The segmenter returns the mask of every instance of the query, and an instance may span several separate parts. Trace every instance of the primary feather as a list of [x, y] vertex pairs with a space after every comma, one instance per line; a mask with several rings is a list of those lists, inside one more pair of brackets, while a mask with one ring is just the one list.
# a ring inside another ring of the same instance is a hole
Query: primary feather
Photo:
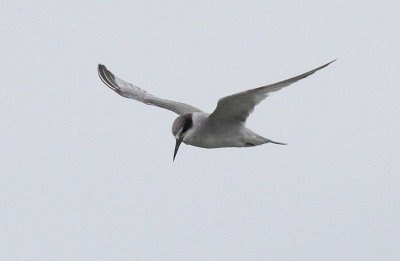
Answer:
[[216, 108], [209, 118], [216, 119], [227, 119], [238, 120], [244, 123], [248, 117], [253, 110], [255, 106], [267, 97], [271, 93], [279, 90], [291, 84], [307, 77], [320, 70], [324, 68], [336, 60], [330, 62], [319, 67], [302, 74], [279, 82], [248, 90], [228, 96], [224, 97], [219, 100]]
[[98, 68], [98, 73], [101, 80], [109, 87], [113, 90], [120, 95], [124, 97], [129, 98], [145, 103], [145, 104], [157, 106], [174, 112], [180, 115], [196, 112], [202, 112], [199, 109], [187, 104], [165, 99], [159, 98], [136, 86], [117, 77], [112, 73], [103, 65], [99, 63]]

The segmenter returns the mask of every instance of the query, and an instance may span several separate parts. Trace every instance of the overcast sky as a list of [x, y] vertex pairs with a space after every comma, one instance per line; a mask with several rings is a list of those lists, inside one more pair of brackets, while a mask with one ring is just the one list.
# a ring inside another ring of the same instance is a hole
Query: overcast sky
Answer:
[[[0, 113], [0, 260], [347, 260], [400, 260], [400, 129], [399, 125], [400, 103], [400, 4], [395, 1], [109, 1], [2, 1], [0, 12], [0, 57], [1, 62]], [[170, 131], [175, 113], [117, 96], [99, 80], [95, 67], [101, 62], [117, 75], [161, 97], [186, 102], [211, 113], [220, 97], [288, 78], [317, 67], [336, 58], [336, 62], [316, 74], [270, 96], [257, 107], [247, 122], [249, 128], [270, 139], [289, 143], [286, 147], [270, 144], [251, 148], [202, 149], [182, 144], [176, 160], [172, 162], [175, 141]]]

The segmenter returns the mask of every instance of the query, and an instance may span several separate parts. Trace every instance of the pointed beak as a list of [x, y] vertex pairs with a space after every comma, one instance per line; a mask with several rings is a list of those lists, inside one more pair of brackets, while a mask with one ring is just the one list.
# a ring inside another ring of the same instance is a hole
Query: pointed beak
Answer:
[[182, 143], [183, 139], [183, 137], [179, 137], [181, 138], [176, 139], [176, 143], [174, 152], [173, 161], [174, 161], [176, 156], [181, 143]]

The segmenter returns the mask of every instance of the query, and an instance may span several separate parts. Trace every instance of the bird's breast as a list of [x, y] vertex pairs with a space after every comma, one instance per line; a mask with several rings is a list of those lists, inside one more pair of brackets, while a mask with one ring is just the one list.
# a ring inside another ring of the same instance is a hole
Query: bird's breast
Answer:
[[243, 137], [243, 125], [239, 123], [228, 122], [220, 121], [210, 121], [204, 120], [202, 121], [194, 122], [193, 128], [189, 131], [183, 141], [186, 144], [206, 148], [234, 147], [240, 147], [244, 146]]

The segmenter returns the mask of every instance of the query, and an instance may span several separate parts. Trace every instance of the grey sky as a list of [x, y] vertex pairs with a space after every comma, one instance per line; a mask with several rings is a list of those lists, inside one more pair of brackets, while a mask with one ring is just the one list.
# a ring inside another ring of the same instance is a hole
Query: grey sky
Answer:
[[[1, 67], [0, 114], [0, 260], [350, 260], [399, 260], [400, 180], [400, 130], [399, 125], [400, 99], [400, 25], [398, 1], [365, 2], [361, 1], [112, 1], [107, 3], [96, 1], [6, 1], [0, 7]], [[176, 114], [120, 97], [111, 91], [97, 78], [96, 67], [99, 61], [121, 77], [161, 97], [175, 99], [211, 112], [220, 97], [294, 76], [334, 59], [338, 61], [314, 75], [272, 95], [255, 108], [247, 123], [250, 128], [271, 139], [286, 142], [288, 146], [267, 145], [243, 149], [234, 148], [209, 150], [182, 145], [176, 161], [172, 162], [174, 140], [170, 130]]]

